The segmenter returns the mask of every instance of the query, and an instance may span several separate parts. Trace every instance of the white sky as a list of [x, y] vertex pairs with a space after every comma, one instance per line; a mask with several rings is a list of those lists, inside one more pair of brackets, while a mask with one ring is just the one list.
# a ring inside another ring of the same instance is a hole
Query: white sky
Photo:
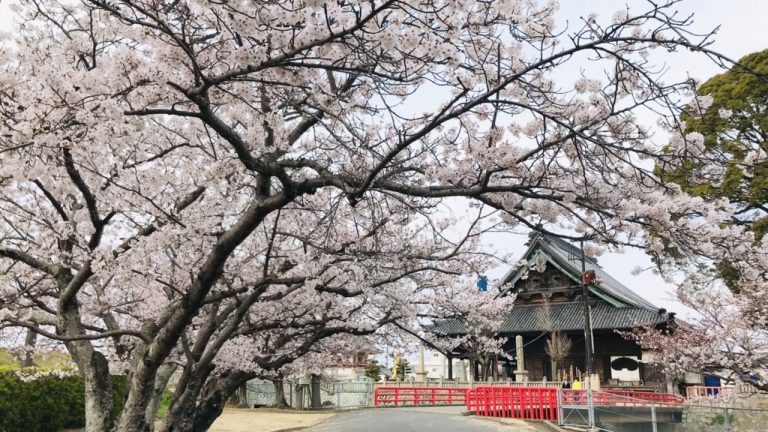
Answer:
[[[757, 0], [687, 0], [675, 6], [682, 15], [694, 14], [694, 29], [704, 33], [721, 25], [712, 48], [736, 60], [749, 53], [768, 48], [768, 26], [765, 21], [768, 16], [768, 2]], [[651, 267], [650, 259], [640, 251], [629, 251], [623, 255], [611, 254], [599, 258], [600, 264], [614, 277], [659, 306], [686, 316], [687, 312], [672, 299], [671, 288], [658, 277], [647, 271], [634, 277], [630, 271], [636, 266]], [[561, 0], [561, 8], [558, 14], [558, 26], [568, 21], [572, 30], [580, 25], [580, 17], [596, 13], [599, 19], [609, 20], [617, 10], [628, 5], [631, 9], [642, 10], [648, 7], [647, 1], [635, 0], [624, 2], [613, 0]], [[662, 58], [670, 68], [670, 80], [688, 75], [702, 81], [721, 71], [703, 56], [684, 52], [667, 55]], [[487, 239], [497, 250], [515, 254], [518, 258], [525, 249], [525, 234], [495, 234]], [[0, 32], [10, 31], [11, 15], [8, 9], [10, 1], [0, 0]], [[499, 268], [488, 274], [493, 278], [504, 274], [508, 268]]]

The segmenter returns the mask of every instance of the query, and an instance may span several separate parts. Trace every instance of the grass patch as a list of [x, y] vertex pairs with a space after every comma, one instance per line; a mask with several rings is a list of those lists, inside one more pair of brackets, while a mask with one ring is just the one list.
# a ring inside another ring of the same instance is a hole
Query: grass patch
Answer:
[[[33, 360], [38, 369], [45, 370], [68, 368], [71, 368], [72, 361], [70, 356], [66, 353], [55, 351], [49, 351], [45, 352], [38, 352], [34, 354]], [[14, 370], [20, 368], [18, 361], [7, 349], [0, 349], [0, 367], [4, 370]]]
[[4, 349], [0, 349], [0, 366], [7, 366], [16, 365], [18, 364], [15, 358], [8, 351]]
[[52, 351], [44, 352], [36, 353], [34, 357], [34, 362], [39, 368], [56, 369], [62, 368], [67, 366], [71, 367], [72, 361], [71, 357], [66, 353]]
[[164, 419], [168, 412], [173, 394], [170, 390], [165, 390], [162, 395], [161, 400], [158, 406], [158, 410], [156, 414], [156, 418], [160, 420]]

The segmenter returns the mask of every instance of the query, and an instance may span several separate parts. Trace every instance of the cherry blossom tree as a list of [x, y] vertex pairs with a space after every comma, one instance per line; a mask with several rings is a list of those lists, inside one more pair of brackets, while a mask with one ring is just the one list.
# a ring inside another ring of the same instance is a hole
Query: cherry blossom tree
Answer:
[[[731, 208], [718, 223], [718, 217], [705, 212], [682, 215], [670, 210], [672, 218], [679, 218], [677, 229], [698, 231], [704, 240], [686, 246], [680, 242], [671, 242], [658, 235], [653, 241], [655, 258], [670, 280], [677, 283], [676, 299], [693, 311], [693, 315], [683, 320], [671, 331], [640, 329], [629, 336], [657, 354], [655, 361], [666, 369], [670, 376], [681, 376], [683, 372], [707, 370], [730, 380], [741, 381], [750, 385], [757, 391], [768, 391], [768, 311], [765, 307], [768, 293], [766, 259], [768, 253], [757, 213], [738, 196], [731, 197], [733, 202], [726, 205], [727, 199], [689, 187], [693, 184], [708, 183], [710, 188], [734, 188], [734, 178], [758, 183], [765, 160], [765, 153], [758, 144], [739, 147], [740, 160], [723, 156], [722, 151], [713, 151], [711, 143], [705, 145], [705, 137], [697, 129], [713, 128], [722, 132], [721, 141], [726, 140], [737, 128], [722, 125], [733, 117], [730, 109], [713, 106], [713, 96], [705, 94], [694, 97], [684, 110], [682, 116], [681, 131], [672, 135], [671, 143], [665, 150], [675, 155], [659, 165], [660, 171], [670, 169], [678, 174], [673, 180], [692, 193], [703, 196], [709, 203]], [[747, 56], [744, 62], [722, 76], [730, 79], [735, 75], [746, 82], [761, 83], [767, 78], [755, 65], [754, 57]], [[760, 111], [759, 103], [750, 99], [751, 106]], [[761, 192], [752, 187], [757, 195]]]
[[514, 303], [515, 296], [511, 295], [488, 301], [494, 294], [490, 292], [484, 292], [462, 289], [460, 285], [455, 285], [452, 289], [436, 290], [431, 303], [435, 321], [450, 321], [456, 326], [460, 327], [456, 333], [463, 335], [459, 336], [446, 335], [439, 333], [428, 333], [425, 337], [432, 346], [445, 354], [458, 350], [466, 353], [470, 364], [470, 371], [474, 371], [477, 363], [480, 373], [480, 380], [486, 380], [491, 377], [496, 360], [500, 357], [505, 358], [508, 354], [502, 349], [508, 338], [497, 336], [500, 329]]
[[751, 385], [755, 391], [768, 391], [768, 335], [765, 306], [765, 290], [754, 290], [750, 288], [737, 293], [732, 292], [723, 282], [711, 276], [691, 276], [678, 288], [677, 300], [695, 311], [695, 316], [679, 321], [674, 329], [663, 331], [651, 328], [638, 329], [626, 335], [655, 353], [653, 361], [661, 365], [669, 377], [681, 377], [686, 371], [705, 372], [722, 376], [722, 378]]
[[[721, 62], [727, 61], [709, 50], [710, 36], [692, 33], [690, 17], [677, 17], [672, 3], [619, 11], [611, 20], [587, 15], [578, 28], [565, 30], [553, 20], [556, 3], [529, 0], [453, 2], [283, 0], [251, 3], [137, 0], [21, 1], [13, 36], [0, 47], [0, 217], [0, 323], [65, 343], [85, 381], [87, 431], [152, 431], [152, 403], [176, 368], [182, 376], [166, 431], [193, 430], [196, 415], [203, 429], [219, 411], [216, 402], [254, 367], [275, 370], [308, 353], [313, 344], [336, 334], [364, 334], [398, 321], [404, 329], [425, 314], [426, 299], [462, 285], [460, 276], [483, 270], [490, 258], [478, 252], [479, 234], [494, 225], [479, 217], [459, 240], [445, 237], [456, 222], [443, 211], [461, 198], [497, 211], [508, 229], [523, 226], [609, 245], [648, 246], [653, 253], [676, 249], [679, 262], [737, 250], [744, 238], [738, 228], [723, 228], [712, 222], [728, 218], [730, 203], [695, 200], [655, 177], [651, 168], [662, 157], [670, 164], [681, 155], [673, 151], [662, 156], [637, 116], [640, 112], [666, 114], [670, 131], [692, 86], [687, 81], [664, 83], [651, 62], [653, 52], [692, 49]], [[112, 411], [110, 372], [129, 374], [128, 398], [118, 418]], [[569, 67], [588, 64], [580, 77], [563, 76]], [[296, 340], [279, 341], [282, 331]], [[683, 147], [696, 140], [682, 135]], [[756, 257], [756, 269], [768, 267]]]

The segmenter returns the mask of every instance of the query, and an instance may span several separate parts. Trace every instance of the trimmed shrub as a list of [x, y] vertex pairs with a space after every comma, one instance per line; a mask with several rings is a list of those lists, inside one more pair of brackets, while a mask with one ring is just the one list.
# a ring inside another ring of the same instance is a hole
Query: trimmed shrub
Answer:
[[[84, 386], [82, 377], [78, 376], [59, 377], [54, 375], [42, 376], [30, 381], [21, 379], [14, 371], [0, 372], [0, 432], [51, 432], [66, 428], [79, 428], [85, 426]], [[113, 377], [115, 408], [122, 407], [127, 387], [125, 377]]]

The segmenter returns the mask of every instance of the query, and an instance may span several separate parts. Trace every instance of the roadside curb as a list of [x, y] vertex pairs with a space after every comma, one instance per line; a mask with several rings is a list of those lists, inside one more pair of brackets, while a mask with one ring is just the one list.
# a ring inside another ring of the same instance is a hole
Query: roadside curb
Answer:
[[517, 430], [519, 431], [520, 426], [524, 426], [526, 431], [532, 431], [534, 432], [538, 430], [522, 420], [518, 423], [513, 423], [499, 418], [487, 416], [482, 416], [472, 415], [472, 418], [491, 422], [507, 426], [511, 428], [518, 428]]
[[545, 432], [565, 432], [573, 429], [568, 429], [560, 426], [550, 421], [530, 421], [532, 422], [526, 422], [537, 430]]
[[303, 426], [299, 427], [295, 427], [280, 429], [272, 431], [273, 432], [296, 432], [308, 429], [314, 426]]
[[336, 416], [339, 413], [344, 411], [342, 410], [335, 410], [335, 412], [330, 416], [313, 425], [293, 427], [278, 429], [269, 432], [297, 432], [301, 431], [306, 430], [319, 425], [323, 423]]

